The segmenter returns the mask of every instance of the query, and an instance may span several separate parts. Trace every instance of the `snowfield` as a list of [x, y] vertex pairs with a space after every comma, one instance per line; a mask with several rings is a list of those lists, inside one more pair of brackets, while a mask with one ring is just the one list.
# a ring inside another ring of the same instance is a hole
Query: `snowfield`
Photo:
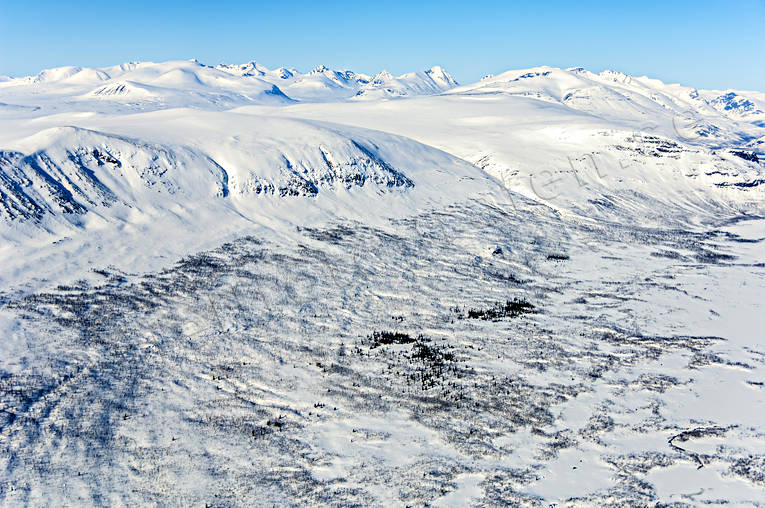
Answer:
[[102, 69], [67, 67], [0, 81], [0, 494], [3, 505], [408, 506], [765, 506], [765, 93], [703, 90], [617, 73], [543, 67], [508, 72], [461, 86], [440, 67], [395, 77], [384, 71], [372, 76], [320, 67], [308, 73], [256, 64], [210, 66], [194, 62], [130, 63]]

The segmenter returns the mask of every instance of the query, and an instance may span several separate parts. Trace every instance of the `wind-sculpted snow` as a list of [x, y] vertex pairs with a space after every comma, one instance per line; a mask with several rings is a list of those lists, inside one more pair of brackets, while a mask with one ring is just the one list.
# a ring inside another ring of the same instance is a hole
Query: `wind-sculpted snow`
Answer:
[[[764, 272], [736, 250], [750, 240], [722, 231], [695, 232], [562, 222], [552, 211], [522, 200], [517, 207], [472, 203], [434, 210], [376, 227], [353, 221], [299, 230], [299, 243], [248, 237], [190, 256], [161, 272], [130, 275], [108, 267], [98, 268], [99, 283], [79, 282], [24, 296], [6, 295], [3, 312], [15, 316], [15, 351], [5, 357], [0, 388], [2, 403], [0, 496], [6, 504], [172, 503], [241, 506], [256, 504], [410, 505], [451, 504], [546, 506], [550, 504], [636, 506], [672, 501], [684, 506], [718, 499], [755, 503], [762, 499], [763, 421], [748, 409], [761, 397], [765, 350], [735, 334], [722, 337], [709, 312], [729, 316], [732, 308], [708, 293], [743, 278], [762, 289]], [[728, 409], [722, 413], [709, 403], [726, 399]], [[601, 246], [594, 251], [585, 245], [594, 238]]]

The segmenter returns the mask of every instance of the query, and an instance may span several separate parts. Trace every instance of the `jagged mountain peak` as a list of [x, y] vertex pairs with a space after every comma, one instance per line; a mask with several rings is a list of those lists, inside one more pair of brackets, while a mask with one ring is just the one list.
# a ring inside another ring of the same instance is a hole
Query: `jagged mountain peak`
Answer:
[[[97, 110], [122, 109], [163, 109], [191, 103], [199, 107], [219, 109], [248, 104], [270, 104], [295, 100], [306, 102], [323, 102], [372, 97], [386, 98], [441, 93], [457, 85], [456, 81], [440, 66], [434, 66], [428, 70], [395, 76], [384, 70], [373, 77], [349, 70], [336, 70], [322, 64], [306, 73], [284, 66], [271, 69], [253, 60], [240, 64], [222, 63], [212, 66], [194, 59], [160, 62], [128, 62], [110, 67], [94, 68], [71, 66], [47, 69], [33, 76], [0, 80], [0, 96], [7, 90], [13, 95], [25, 95], [24, 86], [37, 86], [32, 99], [36, 102], [47, 97], [47, 91], [51, 92], [50, 106], [56, 110], [61, 95], [58, 88], [65, 86], [67, 94], [76, 98], [78, 104], [97, 99], [97, 103], [91, 106]], [[120, 98], [124, 101], [103, 101], [107, 98]], [[8, 100], [12, 104], [20, 101]]]
[[381, 84], [391, 80], [395, 77], [388, 71], [384, 69], [383, 69], [374, 76], [373, 81], [374, 83], [378, 83]]
[[[312, 102], [316, 101], [323, 102], [349, 99], [388, 98], [440, 93], [456, 86], [457, 82], [446, 70], [439, 66], [434, 66], [427, 70], [395, 76], [385, 69], [372, 76], [345, 69], [337, 70], [325, 65], [319, 65], [306, 73], [302, 73], [293, 68], [280, 67], [272, 71], [258, 64], [258, 77], [278, 85], [289, 97], [302, 101]], [[215, 68], [243, 77], [249, 68], [246, 64], [241, 66], [221, 64]]]
[[445, 85], [446, 86], [453, 87], [458, 85], [458, 82], [444, 69], [440, 66], [433, 66], [429, 71], [425, 71], [432, 79]]
[[330, 68], [322, 64], [323, 65], [319, 65], [310, 71], [309, 74], [322, 74], [327, 72], [330, 71]]

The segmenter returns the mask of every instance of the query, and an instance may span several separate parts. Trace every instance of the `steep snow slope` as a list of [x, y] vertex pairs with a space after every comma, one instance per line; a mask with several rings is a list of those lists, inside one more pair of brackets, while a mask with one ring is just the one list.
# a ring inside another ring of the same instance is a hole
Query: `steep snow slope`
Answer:
[[[315, 196], [321, 188], [341, 188], [362, 187], [367, 183], [385, 189], [410, 188], [415, 185], [407, 176], [393, 168], [363, 141], [341, 137], [329, 131], [312, 147], [310, 138], [317, 130], [293, 121], [260, 122], [249, 121], [250, 128], [262, 127], [263, 122], [272, 134], [281, 128], [299, 134], [305, 145], [281, 141], [285, 145], [263, 145], [263, 138], [230, 143], [225, 152], [219, 147], [216, 153], [228, 170], [203, 151], [179, 145], [173, 148], [75, 127], [53, 128], [19, 142], [24, 152], [0, 152], [6, 182], [2, 215], [9, 219], [41, 219], [44, 213], [68, 215], [87, 212], [92, 207], [113, 205], [118, 202], [141, 209], [141, 200], [151, 199], [143, 191], [150, 189], [157, 200], [164, 200], [163, 195], [179, 195], [178, 202], [203, 200], [211, 196], [226, 197], [231, 193], [242, 195]], [[160, 128], [168, 128], [167, 123], [160, 123]], [[189, 138], [193, 131], [187, 129]]]
[[268, 81], [278, 86], [292, 98], [305, 101], [329, 101], [342, 100], [354, 95], [360, 87], [368, 84], [372, 80], [369, 76], [348, 71], [338, 71], [330, 69], [325, 66], [320, 66], [304, 74], [294, 69], [279, 68], [275, 70], [270, 70], [253, 61], [246, 64], [238, 65], [219, 64], [216, 68], [237, 76], [246, 77], [255, 76]]
[[765, 127], [765, 94], [756, 92], [745, 92], [726, 90], [728, 91], [702, 91], [701, 94], [710, 105], [727, 116], [744, 121], [753, 123], [761, 127]]
[[395, 77], [386, 71], [379, 72], [371, 81], [360, 88], [353, 98], [363, 100], [424, 95], [434, 95], [448, 90], [457, 86], [457, 82], [441, 67], [435, 66], [428, 70], [415, 73], [410, 73]]
[[[6, 268], [19, 263], [30, 270], [46, 250], [39, 245], [66, 237], [74, 238], [73, 245], [92, 241], [102, 246], [125, 229], [141, 225], [142, 233], [125, 235], [120, 241], [128, 251], [149, 236], [158, 252], [168, 249], [177, 254], [228, 236], [235, 225], [213, 227], [203, 239], [193, 233], [213, 223], [308, 222], [311, 216], [326, 218], [338, 214], [368, 221], [412, 212], [420, 207], [439, 206], [480, 193], [496, 193], [500, 190], [477, 168], [445, 153], [401, 137], [361, 129], [302, 120], [180, 109], [130, 115], [93, 115], [76, 118], [78, 126], [56, 127], [62, 119], [57, 115], [40, 118], [0, 133], [0, 232], [8, 258]], [[12, 256], [27, 249], [35, 252], [29, 258]], [[163, 239], [166, 228], [176, 229], [179, 233]], [[88, 262], [84, 258], [79, 266], [86, 270]]]

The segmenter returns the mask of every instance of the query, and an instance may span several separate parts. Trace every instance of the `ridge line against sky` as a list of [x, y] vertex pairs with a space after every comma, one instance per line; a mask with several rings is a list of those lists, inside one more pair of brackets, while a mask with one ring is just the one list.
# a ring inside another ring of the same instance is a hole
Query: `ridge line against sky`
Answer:
[[743, 89], [765, 91], [765, 0], [734, 0], [730, 2], [660, 2], [652, 0], [621, 6], [595, 2], [550, 2], [527, 4], [476, 0], [472, 3], [427, 1], [412, 5], [396, 0], [380, 4], [353, 2], [266, 2], [222, 1], [215, 3], [172, 0], [158, 4], [144, 0], [122, 3], [79, 1], [62, 3], [45, 0], [31, 4], [7, 0], [0, 0], [0, 75], [18, 76], [33, 75], [43, 69], [62, 66], [103, 67], [130, 61], [198, 60], [211, 65], [223, 62], [234, 64], [255, 60], [269, 68], [292, 67], [304, 72], [322, 64], [372, 75], [385, 68], [396, 75], [441, 65], [462, 84], [478, 81], [483, 75], [542, 65], [564, 68], [582, 66], [594, 72], [610, 69], [637, 76], [647, 75], [667, 82], [708, 89]]

